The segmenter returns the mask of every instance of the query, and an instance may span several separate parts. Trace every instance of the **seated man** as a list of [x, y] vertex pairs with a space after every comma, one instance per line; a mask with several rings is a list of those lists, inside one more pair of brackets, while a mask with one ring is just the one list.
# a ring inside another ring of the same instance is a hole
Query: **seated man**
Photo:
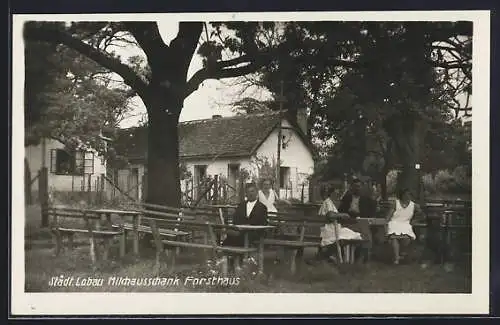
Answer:
[[[246, 195], [247, 199], [239, 204], [236, 209], [233, 216], [233, 224], [238, 225], [246, 224], [249, 225], [267, 225], [267, 207], [262, 203], [257, 200], [258, 191], [256, 185], [252, 183], [246, 185]], [[244, 235], [236, 230], [231, 230], [227, 229], [227, 238], [223, 241], [223, 245], [228, 246], [244, 246]], [[249, 242], [251, 243], [258, 239], [258, 234], [253, 233], [249, 233]]]
[[359, 218], [367, 218], [374, 217], [376, 212], [376, 205], [373, 199], [370, 197], [361, 193], [361, 181], [358, 179], [354, 179], [349, 190], [344, 195], [341, 200], [338, 211], [342, 213], [347, 213], [350, 217], [340, 222], [343, 226], [361, 234], [362, 238], [365, 240], [362, 247], [361, 256], [358, 257], [365, 262], [369, 261], [371, 253], [372, 243], [372, 233], [368, 222], [364, 220], [360, 220]]

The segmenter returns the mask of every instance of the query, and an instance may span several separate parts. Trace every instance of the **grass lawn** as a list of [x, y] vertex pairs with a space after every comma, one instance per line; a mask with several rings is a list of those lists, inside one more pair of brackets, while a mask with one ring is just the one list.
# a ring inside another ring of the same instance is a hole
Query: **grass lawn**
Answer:
[[[471, 289], [470, 267], [457, 264], [452, 270], [447, 270], [441, 265], [431, 265], [424, 269], [416, 262], [397, 266], [375, 261], [367, 265], [347, 265], [340, 267], [324, 263], [313, 265], [302, 263], [297, 273], [292, 276], [286, 263], [274, 264], [275, 253], [270, 251], [266, 257], [265, 266], [266, 275], [258, 278], [252, 276], [252, 269], [240, 277], [239, 285], [194, 285], [190, 282], [184, 282], [188, 276], [209, 278], [213, 276], [210, 272], [216, 268], [207, 266], [203, 253], [196, 251], [181, 251], [174, 272], [164, 266], [158, 276], [173, 278], [177, 277], [181, 280], [174, 285], [138, 286], [113, 286], [107, 283], [110, 277], [148, 278], [157, 276], [154, 272], [154, 249], [142, 249], [140, 259], [128, 255], [121, 260], [118, 255], [118, 242], [112, 248], [109, 261], [99, 263], [96, 268], [91, 267], [88, 242], [83, 236], [75, 241], [77, 247], [72, 251], [64, 250], [60, 256], [55, 256], [49, 232], [38, 229], [39, 217], [35, 217], [27, 218], [26, 228], [25, 279], [25, 292], [81, 292], [85, 291], [104, 292], [230, 292], [279, 292], [312, 293], [317, 292], [382, 293], [386, 292], [439, 293], [469, 293]], [[90, 277], [103, 279], [103, 285], [95, 287], [89, 286], [54, 287], [49, 285], [50, 278], [61, 276], [84, 279]], [[389, 247], [381, 246], [374, 253], [378, 260], [390, 253]], [[314, 254], [314, 250], [307, 250], [305, 254], [306, 259]], [[27, 213], [36, 215], [36, 209]]]

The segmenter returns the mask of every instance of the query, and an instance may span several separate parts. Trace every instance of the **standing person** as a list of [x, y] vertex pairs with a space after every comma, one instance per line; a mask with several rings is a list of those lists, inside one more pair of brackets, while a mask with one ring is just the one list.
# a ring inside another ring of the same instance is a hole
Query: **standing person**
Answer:
[[372, 234], [369, 223], [365, 220], [361, 220], [360, 218], [370, 218], [375, 216], [376, 212], [376, 204], [371, 197], [362, 193], [362, 185], [360, 179], [354, 179], [351, 184], [350, 189], [342, 196], [339, 208], [339, 212], [348, 214], [349, 218], [340, 221], [343, 226], [352, 230], [352, 231], [360, 233], [363, 240], [362, 249], [360, 252], [359, 260], [366, 262], [370, 260], [371, 256], [372, 242]]
[[265, 178], [262, 182], [262, 186], [261, 188], [258, 192], [258, 200], [266, 206], [268, 212], [274, 212], [274, 213], [278, 212], [276, 207], [275, 204], [278, 200], [278, 196], [277, 195], [273, 189], [271, 180]]
[[[257, 188], [254, 182], [246, 185], [246, 200], [242, 202], [237, 206], [233, 216], [233, 224], [238, 225], [267, 225], [267, 207], [262, 203], [257, 200]], [[231, 230], [227, 229], [227, 237], [222, 244], [225, 246], [235, 246], [244, 247], [244, 235], [236, 230]], [[251, 243], [258, 239], [257, 237], [249, 236], [249, 242]], [[255, 234], [248, 234], [251, 235]]]
[[406, 255], [406, 252], [401, 252], [400, 247], [400, 241], [405, 249], [408, 246], [411, 240], [415, 240], [416, 236], [411, 225], [411, 221], [415, 215], [420, 215], [421, 211], [419, 205], [415, 203], [411, 200], [411, 193], [409, 189], [405, 188], [397, 192], [397, 198], [392, 205], [390, 210], [389, 210], [386, 218], [388, 222], [387, 225], [387, 233], [392, 245], [394, 257], [393, 264], [399, 264], [402, 256]]

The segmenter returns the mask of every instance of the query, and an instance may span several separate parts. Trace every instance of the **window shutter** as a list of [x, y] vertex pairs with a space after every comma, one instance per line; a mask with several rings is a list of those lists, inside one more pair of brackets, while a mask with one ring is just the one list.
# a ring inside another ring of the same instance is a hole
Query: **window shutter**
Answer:
[[57, 165], [57, 150], [55, 149], [51, 149], [50, 152], [50, 172], [52, 173], [56, 173]]

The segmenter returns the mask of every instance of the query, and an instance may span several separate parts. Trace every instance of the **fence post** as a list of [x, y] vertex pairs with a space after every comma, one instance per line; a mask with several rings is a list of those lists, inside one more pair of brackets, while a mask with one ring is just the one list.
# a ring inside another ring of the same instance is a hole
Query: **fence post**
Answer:
[[48, 190], [48, 170], [46, 167], [42, 167], [39, 172], [38, 182], [39, 197], [39, 201], [41, 205], [41, 227], [48, 227], [49, 223], [48, 208], [49, 203]]
[[145, 171], [142, 177], [142, 201], [145, 202], [146, 202], [147, 192], [147, 172]]
[[88, 174], [87, 184], [88, 182], [87, 189], [87, 201], [89, 205], [92, 203], [91, 196], [91, 174]]
[[239, 201], [242, 202], [244, 201], [245, 195], [244, 177], [240, 177], [239, 186]]
[[213, 195], [213, 204], [217, 204], [218, 203], [219, 191], [219, 184], [218, 175], [214, 175], [214, 179], [213, 190], [214, 190]]
[[102, 204], [104, 201], [105, 196], [106, 198], [105, 187], [104, 179], [103, 175], [101, 175], [100, 180], [100, 192], [101, 190], [100, 198]]

